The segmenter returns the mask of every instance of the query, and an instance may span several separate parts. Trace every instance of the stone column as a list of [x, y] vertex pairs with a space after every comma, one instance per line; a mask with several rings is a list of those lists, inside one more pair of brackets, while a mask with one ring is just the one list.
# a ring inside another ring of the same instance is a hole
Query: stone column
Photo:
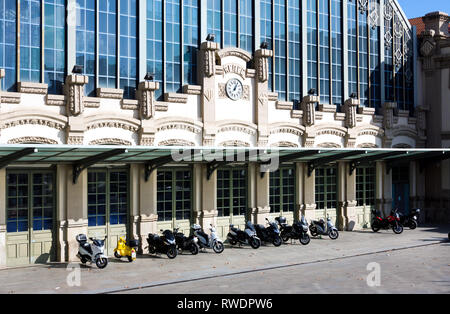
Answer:
[[383, 166], [383, 162], [379, 161], [377, 162], [376, 163], [376, 175], [375, 182], [376, 180], [375, 193], [375, 209], [381, 213], [383, 213], [383, 203], [384, 205], [383, 196], [384, 187], [383, 184], [383, 179], [384, 175], [383, 171], [385, 171]]
[[[145, 179], [143, 165], [139, 172], [139, 223], [139, 233], [138, 233], [141, 246], [144, 247], [144, 243], [149, 233], [160, 233], [157, 229], [157, 222], [158, 218], [157, 211], [157, 172], [156, 170], [151, 173], [147, 182]], [[142, 252], [142, 248], [140, 248], [139, 252]]]
[[140, 212], [139, 208], [140, 204], [140, 189], [139, 191], [140, 182], [139, 178], [144, 172], [142, 165], [136, 164], [131, 164], [129, 170], [129, 205], [130, 215], [129, 213], [130, 220], [128, 236], [131, 239], [140, 239]]
[[247, 213], [248, 219], [252, 221], [252, 223], [256, 224], [257, 218], [257, 202], [256, 197], [257, 193], [256, 180], [256, 176], [258, 175], [257, 166], [255, 163], [249, 163], [248, 168], [248, 215]]
[[155, 115], [156, 107], [155, 91], [159, 90], [160, 86], [159, 82], [145, 81], [147, 82], [141, 82], [138, 87], [137, 97], [139, 105], [139, 118], [141, 119], [142, 123], [139, 133], [139, 141], [140, 145], [147, 146], [153, 146], [156, 130], [153, 119]]
[[56, 200], [57, 204], [56, 213], [56, 217], [55, 217], [57, 228], [56, 232], [57, 236], [56, 237], [57, 241], [56, 246], [56, 261], [63, 262], [68, 260], [69, 245], [68, 244], [67, 231], [68, 224], [67, 217], [68, 212], [67, 207], [67, 192], [68, 186], [71, 182], [69, 175], [71, 165], [56, 165], [56, 193], [58, 196]]
[[410, 202], [410, 207], [409, 209], [411, 210], [417, 207], [417, 186], [418, 168], [419, 166], [417, 162], [413, 161], [412, 160], [409, 164], [409, 171], [410, 191], [410, 197], [409, 204]]
[[257, 223], [265, 225], [265, 219], [269, 216], [270, 212], [270, 172], [265, 173], [265, 175], [261, 178], [261, 173], [259, 168], [261, 167], [259, 164], [256, 168], [256, 174], [255, 178], [256, 184], [256, 216], [255, 223]]
[[6, 266], [7, 260], [7, 256], [6, 251], [7, 253], [6, 236], [6, 180], [6, 169], [0, 169], [0, 266]]
[[392, 145], [392, 139], [393, 137], [392, 133], [392, 129], [394, 125], [394, 111], [397, 107], [397, 103], [393, 102], [388, 102], [383, 104], [382, 108], [383, 112], [383, 126], [385, 130], [384, 140], [383, 147], [390, 148]]
[[[88, 190], [88, 171], [84, 170], [81, 172], [75, 185], [72, 180], [73, 171], [72, 167], [68, 166], [65, 171], [67, 175], [67, 201], [66, 205], [67, 211], [67, 218], [65, 239], [67, 239], [67, 261], [77, 261], [78, 259], [76, 256], [78, 252], [78, 243], [75, 237], [79, 234], [87, 234], [88, 230], [88, 213], [87, 208], [88, 196], [87, 198]], [[64, 168], [60, 168], [61, 172], [61, 177], [64, 178], [63, 171], [64, 173]]]
[[255, 108], [256, 124], [258, 125], [258, 129], [257, 146], [262, 147], [267, 146], [268, 142], [269, 135], [268, 118], [268, 92], [269, 66], [268, 59], [273, 56], [273, 52], [271, 50], [263, 49], [259, 49], [255, 51], [255, 68], [257, 73], [256, 88], [257, 100], [257, 104], [255, 104]]
[[386, 166], [385, 162], [377, 162], [376, 165], [376, 206], [377, 210], [379, 210], [382, 215], [389, 215], [392, 208], [392, 169], [387, 175], [386, 170]]
[[84, 105], [84, 87], [89, 81], [88, 76], [73, 74], [67, 76], [64, 88], [64, 93], [67, 99], [66, 104], [66, 114], [69, 118], [67, 131], [67, 144], [72, 145], [82, 145], [84, 140], [84, 133], [85, 129], [84, 120], [79, 116], [83, 114], [85, 106]]
[[303, 163], [296, 163], [296, 169], [295, 167], [296, 173], [296, 177], [295, 175], [296, 181], [295, 186], [296, 190], [295, 192], [296, 202], [296, 206], [294, 216], [294, 220], [301, 218], [302, 215], [304, 215], [305, 204], [304, 203], [304, 177], [305, 173], [304, 170]]
[[201, 224], [202, 204], [202, 165], [200, 164], [194, 164], [193, 169], [193, 223], [197, 224]]
[[207, 166], [202, 164], [202, 212], [200, 217], [201, 225], [205, 231], [210, 229], [208, 229], [209, 224], [217, 225], [217, 218], [218, 214], [217, 207], [217, 171], [214, 171], [211, 175], [209, 181], [207, 178]]
[[345, 221], [344, 216], [347, 204], [347, 191], [346, 187], [347, 181], [346, 183], [345, 162], [338, 162], [337, 181], [337, 197], [336, 226], [340, 231], [344, 230]]
[[340, 162], [339, 166], [345, 181], [345, 191], [344, 195], [345, 199], [345, 204], [343, 209], [344, 229], [348, 231], [351, 231], [362, 228], [357, 223], [357, 212], [356, 205], [357, 207], [356, 194], [356, 168], [350, 176], [349, 170], [350, 164], [346, 162]]
[[311, 176], [307, 176], [307, 163], [301, 163], [303, 166], [303, 196], [304, 194], [303, 201], [304, 199], [303, 208], [303, 213], [305, 217], [308, 221], [315, 218], [316, 203], [315, 202], [315, 171], [312, 172]]

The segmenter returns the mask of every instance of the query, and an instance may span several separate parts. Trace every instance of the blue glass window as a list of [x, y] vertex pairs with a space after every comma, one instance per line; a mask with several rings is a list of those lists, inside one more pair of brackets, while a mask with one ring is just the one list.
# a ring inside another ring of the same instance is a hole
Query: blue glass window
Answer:
[[358, 56], [357, 43], [357, 33], [356, 16], [357, 12], [356, 8], [355, 1], [349, 1], [347, 5], [347, 15], [348, 19], [347, 23], [348, 27], [348, 83], [349, 81], [348, 91], [349, 95], [353, 93], [358, 93], [358, 65], [357, 60]]
[[106, 171], [90, 171], [88, 174], [88, 226], [102, 226], [106, 224], [106, 208], [107, 204], [106, 200], [107, 190]]
[[0, 68], [5, 69], [5, 77], [0, 82], [0, 89], [7, 91], [15, 91], [16, 75], [16, 26], [17, 12], [16, 1], [4, 0], [0, 0]]
[[414, 87], [413, 80], [414, 76], [413, 59], [414, 53], [413, 48], [412, 31], [405, 30], [404, 38], [405, 38], [404, 42], [405, 50], [405, 74], [404, 72], [406, 90], [405, 88], [405, 106], [408, 111], [413, 112], [414, 108]]
[[20, 0], [20, 76], [20, 80], [26, 82], [41, 82], [41, 2], [38, 0]]
[[380, 89], [381, 91], [380, 72], [380, 47], [379, 34], [380, 30], [379, 26], [369, 27], [370, 43], [370, 106], [376, 108], [380, 108], [381, 104], [381, 96]]
[[128, 200], [128, 177], [126, 171], [113, 171], [109, 173], [109, 220], [111, 225], [123, 224], [127, 224]]
[[124, 90], [124, 98], [135, 99], [135, 91], [137, 87], [137, 53], [138, 49], [137, 40], [137, 4], [136, 0], [120, 0], [120, 85], [119, 87]]
[[328, 0], [319, 0], [319, 58], [320, 62], [319, 66], [320, 80], [320, 99], [322, 103], [330, 104], [330, 49], [329, 26], [329, 15], [328, 13], [329, 9]]
[[224, 47], [237, 47], [237, 0], [225, 0], [224, 3], [224, 34], [223, 32], [224, 40]]
[[33, 202], [32, 200], [33, 216], [33, 231], [42, 230], [49, 230], [53, 228], [54, 197], [54, 183], [53, 174], [49, 173], [36, 173], [32, 175]]
[[358, 10], [358, 15], [359, 39], [359, 74], [360, 102], [361, 106], [369, 106], [369, 84], [368, 75], [369, 71], [368, 62], [368, 30], [367, 15], [367, 11], [362, 12], [361, 10]]
[[[266, 42], [270, 45], [268, 49], [272, 49], [272, 5], [271, 0], [261, 0], [260, 3], [260, 42]], [[269, 91], [273, 90], [272, 68], [273, 62], [273, 58], [269, 58], [269, 76], [268, 85]]]
[[163, 0], [147, 0], [147, 72], [154, 74], [156, 81], [160, 82], [160, 89], [154, 92], [157, 99], [161, 97], [163, 93], [163, 41], [162, 36], [163, 32], [162, 29], [163, 24], [162, 20]]
[[253, 51], [253, 0], [239, 0], [240, 8], [239, 13], [240, 19], [240, 23], [239, 27], [240, 37], [239, 44], [240, 48], [245, 50], [250, 53], [254, 52]]
[[286, 16], [285, 11], [286, 13], [285, 0], [275, 0], [274, 5], [274, 27], [275, 35], [274, 33], [275, 47], [274, 51], [275, 59], [275, 90], [278, 94], [278, 99], [286, 100], [287, 93], [286, 88], [287, 77], [286, 76]]
[[29, 182], [29, 178], [27, 173], [8, 173], [6, 178], [7, 188], [6, 210], [7, 218], [6, 216], [7, 224], [7, 232], [21, 232], [28, 231], [28, 226], [29, 214], [28, 210], [29, 206], [29, 190], [28, 186]]
[[307, 72], [308, 90], [313, 88], [317, 90], [318, 86], [318, 71], [317, 64], [318, 66], [317, 44], [317, 4], [316, 0], [308, 0], [307, 3], [307, 61], [308, 67]]
[[95, 46], [96, 42], [95, 30], [96, 16], [96, 5], [95, 0], [77, 0], [77, 7], [78, 11], [77, 15], [76, 38], [76, 64], [84, 66], [84, 75], [88, 76], [89, 80], [88, 84], [85, 87], [85, 94], [88, 96], [95, 96], [95, 75], [96, 63], [95, 56], [96, 50]]
[[166, 25], [166, 92], [178, 92], [181, 88], [181, 49], [180, 44], [181, 40], [180, 31], [180, 1], [170, 0], [165, 1], [166, 9], [165, 8]]
[[394, 62], [395, 87], [395, 100], [397, 103], [398, 108], [403, 110], [405, 109], [404, 98], [404, 91], [403, 87], [404, 81], [403, 73], [404, 69], [403, 58], [403, 34], [404, 30], [399, 18], [395, 13], [394, 18], [394, 49], [393, 47], [394, 55], [393, 54]]
[[48, 92], [51, 94], [63, 94], [63, 85], [66, 71], [65, 66], [65, 0], [44, 0], [44, 10], [45, 14], [44, 21], [44, 82], [48, 84]]
[[302, 81], [301, 77], [302, 66], [301, 55], [302, 51], [301, 40], [301, 0], [295, 0], [293, 1], [288, 1], [289, 27], [289, 76], [289, 91], [288, 100], [294, 102], [294, 106], [297, 108], [302, 98]]
[[197, 66], [197, 49], [199, 45], [199, 13], [198, 0], [184, 0], [183, 16], [183, 29], [184, 44], [183, 51], [184, 73], [184, 79], [183, 77], [184, 84], [196, 84]]
[[331, 0], [331, 37], [332, 51], [331, 49], [332, 57], [331, 61], [332, 69], [332, 104], [339, 106], [343, 104], [343, 72], [342, 65], [343, 61], [342, 42], [342, 2], [339, 0]]
[[393, 28], [392, 26], [393, 20], [392, 16], [393, 10], [388, 0], [385, 0], [385, 12], [389, 12], [390, 18], [385, 18], [385, 35], [384, 33], [385, 39], [385, 72], [384, 74], [385, 78], [384, 83], [385, 87], [385, 101], [394, 101], [394, 94], [393, 89], [394, 85], [393, 76]]
[[[207, 9], [207, 26], [208, 34], [215, 34], [215, 40], [218, 44], [222, 42], [222, 20], [221, 11], [222, 1], [220, 0], [208, 0]], [[202, 38], [203, 41], [206, 38]]]
[[99, 29], [98, 33], [99, 63], [99, 74], [98, 72], [99, 87], [110, 88], [117, 88], [117, 20], [117, 15], [116, 0], [105, 0], [103, 1], [99, 1]]

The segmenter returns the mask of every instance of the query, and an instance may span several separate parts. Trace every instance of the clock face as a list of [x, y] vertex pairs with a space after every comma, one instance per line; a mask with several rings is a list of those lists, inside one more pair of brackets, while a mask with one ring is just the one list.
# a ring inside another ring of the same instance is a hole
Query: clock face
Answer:
[[235, 101], [241, 99], [242, 97], [243, 90], [243, 86], [241, 82], [237, 79], [232, 79], [228, 81], [226, 85], [226, 91], [229, 98]]

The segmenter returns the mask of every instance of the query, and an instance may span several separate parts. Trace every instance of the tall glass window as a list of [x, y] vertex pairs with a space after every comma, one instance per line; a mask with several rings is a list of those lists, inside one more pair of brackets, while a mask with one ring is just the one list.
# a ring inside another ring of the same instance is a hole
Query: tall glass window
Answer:
[[183, 80], [184, 84], [195, 84], [197, 80], [196, 81], [197, 69], [197, 49], [199, 45], [199, 13], [198, 0], [184, 0], [183, 17], [183, 33], [184, 41], [183, 52], [184, 72], [184, 76]]
[[394, 64], [395, 86], [395, 101], [397, 102], [398, 108], [404, 110], [405, 108], [404, 104], [403, 83], [404, 85], [403, 78], [404, 65], [403, 62], [403, 27], [399, 18], [397, 15], [394, 15]]
[[41, 2], [38, 0], [20, 0], [20, 80], [26, 82], [41, 82]]
[[317, 209], [330, 209], [336, 208], [337, 204], [337, 167], [321, 167], [315, 169], [315, 198], [317, 206]]
[[162, 36], [163, 32], [163, 0], [147, 0], [147, 72], [154, 74], [155, 81], [160, 82], [160, 89], [155, 91], [155, 96], [157, 99], [161, 97], [163, 93], [163, 40]]
[[246, 215], [247, 205], [247, 188], [246, 184], [247, 171], [244, 169], [219, 169], [217, 172], [217, 208], [219, 217], [235, 215], [233, 216]]
[[106, 0], [98, 2], [99, 8], [99, 35], [98, 33], [99, 41], [99, 73], [98, 77], [99, 83], [99, 87], [112, 88], [116, 88], [117, 86], [116, 82], [117, 64], [117, 48], [116, 50], [117, 42], [117, 29], [116, 14], [117, 10], [116, 5], [116, 0]]
[[329, 104], [330, 102], [330, 49], [329, 26], [329, 9], [328, 0], [319, 0], [319, 44], [320, 46], [319, 51], [320, 69], [319, 67], [320, 79], [320, 96], [321, 102]]
[[332, 54], [332, 58], [331, 62], [332, 66], [332, 104], [339, 106], [343, 104], [343, 79], [342, 64], [343, 60], [342, 45], [342, 1], [338, 0], [331, 0], [331, 34]]
[[278, 94], [279, 99], [286, 100], [287, 92], [286, 84], [287, 80], [286, 73], [286, 13], [285, 0], [275, 0], [274, 5], [274, 26], [275, 34], [274, 33], [275, 46], [274, 52], [275, 58], [275, 90]]
[[253, 0], [239, 0], [240, 9], [239, 12], [240, 19], [239, 32], [239, 44], [240, 48], [245, 50], [250, 53], [254, 52], [253, 51]]
[[312, 88], [316, 89], [317, 93], [320, 92], [317, 90], [318, 86], [318, 68], [317, 39], [317, 0], [307, 0], [307, 61], [308, 67], [307, 72], [308, 80], [308, 90], [312, 89]]
[[289, 49], [289, 91], [288, 100], [294, 102], [294, 105], [297, 109], [302, 97], [302, 85], [301, 72], [302, 68], [301, 59], [302, 48], [301, 43], [302, 36], [301, 35], [301, 0], [294, 0], [292, 1], [288, 1], [288, 18], [289, 24], [288, 26], [289, 30], [288, 35], [289, 43], [288, 41]]
[[178, 92], [181, 88], [181, 52], [180, 48], [181, 38], [180, 25], [181, 21], [180, 16], [180, 1], [170, 0], [166, 0], [165, 3], [166, 33], [166, 83], [166, 92]]
[[357, 57], [358, 59], [357, 50], [357, 39], [356, 10], [356, 6], [355, 1], [347, 1], [347, 13], [348, 21], [347, 19], [348, 31], [348, 83], [349, 81], [348, 92], [350, 96], [353, 93], [358, 93], [358, 70]]
[[157, 177], [157, 212], [159, 221], [171, 221], [174, 219], [180, 220], [185, 219], [191, 219], [192, 178], [192, 174], [190, 170], [158, 170]]
[[124, 90], [124, 98], [128, 98], [135, 99], [135, 90], [137, 87], [137, 53], [138, 49], [137, 40], [137, 4], [136, 0], [120, 0], [120, 85], [119, 87]]
[[16, 75], [16, 25], [17, 13], [16, 1], [4, 0], [0, 0], [0, 68], [5, 69], [5, 77], [0, 82], [0, 89], [7, 91], [15, 91]]
[[63, 85], [65, 77], [65, 0], [44, 0], [44, 11], [45, 15], [44, 20], [44, 81], [48, 86], [48, 92], [51, 94], [63, 94]]
[[358, 167], [356, 170], [356, 190], [357, 206], [371, 206], [375, 205], [375, 180], [376, 180], [375, 176], [376, 170], [375, 172], [375, 167]]
[[405, 30], [404, 38], [405, 38], [404, 46], [405, 56], [405, 74], [404, 72], [406, 90], [405, 91], [405, 106], [411, 113], [414, 109], [414, 91], [413, 78], [414, 74], [413, 61], [413, 53], [414, 55], [413, 47], [412, 32], [408, 30]]
[[238, 7], [237, 0], [224, 0], [224, 22], [223, 20], [224, 27], [224, 31], [223, 35], [224, 37], [223, 41], [224, 45], [224, 48], [229, 47], [237, 47], [237, 9]]
[[274, 172], [270, 173], [270, 209], [272, 213], [287, 212], [293, 212], [295, 208], [295, 170], [292, 166], [288, 168], [281, 168]]
[[[221, 16], [222, 0], [208, 0], [207, 11], [207, 28], [209, 34], [215, 34], [215, 40], [218, 44], [222, 42], [222, 14]], [[202, 38], [202, 41], [206, 39]], [[227, 1], [229, 0], [224, 0]]]
[[359, 38], [358, 36], [359, 44], [359, 74], [360, 102], [362, 106], [369, 106], [369, 84], [368, 75], [369, 71], [368, 64], [368, 31], [367, 14], [367, 10], [365, 11], [358, 10], [358, 16]]
[[[269, 49], [273, 49], [272, 44], [272, 4], [271, 0], [260, 0], [260, 39], [261, 43], [266, 42], [268, 43]], [[268, 85], [269, 91], [272, 91], [273, 89], [272, 72], [273, 58], [269, 58], [269, 76]]]
[[375, 25], [369, 28], [370, 40], [370, 106], [376, 108], [380, 108], [381, 104], [381, 99], [380, 65], [380, 51], [379, 30], [379, 26]]
[[95, 75], [96, 63], [95, 59], [96, 47], [95, 25], [96, 21], [96, 0], [77, 0], [77, 7], [78, 11], [77, 15], [76, 38], [76, 64], [84, 66], [84, 75], [88, 76], [89, 80], [88, 84], [85, 87], [85, 92], [87, 96], [95, 96]]
[[392, 25], [393, 19], [393, 10], [391, 6], [390, 1], [385, 0], [385, 10], [384, 14], [385, 32], [385, 48], [385, 69], [384, 73], [385, 79], [384, 85], [385, 91], [385, 101], [394, 101], [394, 93], [393, 89], [394, 85], [393, 76], [393, 29]]

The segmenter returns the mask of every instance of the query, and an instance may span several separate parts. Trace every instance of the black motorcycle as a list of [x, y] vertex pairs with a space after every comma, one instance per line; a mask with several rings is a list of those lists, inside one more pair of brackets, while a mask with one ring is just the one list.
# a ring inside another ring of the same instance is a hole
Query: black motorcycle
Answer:
[[199, 247], [197, 243], [198, 239], [192, 235], [188, 237], [187, 237], [183, 234], [185, 233], [179, 232], [179, 228], [175, 228], [173, 234], [174, 232], [174, 235], [177, 247], [180, 252], [184, 251], [188, 251], [193, 255], [197, 255], [199, 252]]
[[306, 245], [310, 243], [310, 237], [307, 232], [308, 232], [308, 225], [304, 216], [302, 216], [301, 220], [297, 222], [294, 222], [292, 226], [288, 225], [285, 217], [280, 216], [275, 218], [280, 226], [281, 233], [281, 237], [284, 242], [286, 242], [290, 239], [299, 240], [302, 245]]
[[270, 222], [266, 217], [266, 220], [270, 226], [266, 227], [260, 224], [255, 225], [255, 229], [258, 237], [264, 242], [271, 242], [274, 246], [278, 247], [282, 244], [282, 240], [280, 235], [280, 231], [277, 224], [274, 222]]
[[257, 236], [256, 231], [253, 224], [249, 220], [246, 224], [245, 230], [243, 231], [237, 228], [236, 229], [232, 223], [230, 226], [230, 230], [227, 236], [228, 241], [231, 245], [235, 245], [239, 243], [239, 245], [244, 244], [248, 244], [254, 249], [258, 249], [261, 244], [261, 240]]
[[148, 245], [149, 243], [148, 249], [150, 254], [154, 254], [158, 253], [165, 254], [171, 259], [175, 258], [177, 255], [177, 248], [175, 238], [171, 230], [164, 230], [166, 231], [161, 230], [162, 236], [155, 234], [149, 234], [147, 239]]
[[420, 209], [414, 209], [407, 215], [400, 213], [400, 222], [404, 227], [408, 227], [412, 230], [416, 229], [418, 226], [418, 221], [420, 213]]

